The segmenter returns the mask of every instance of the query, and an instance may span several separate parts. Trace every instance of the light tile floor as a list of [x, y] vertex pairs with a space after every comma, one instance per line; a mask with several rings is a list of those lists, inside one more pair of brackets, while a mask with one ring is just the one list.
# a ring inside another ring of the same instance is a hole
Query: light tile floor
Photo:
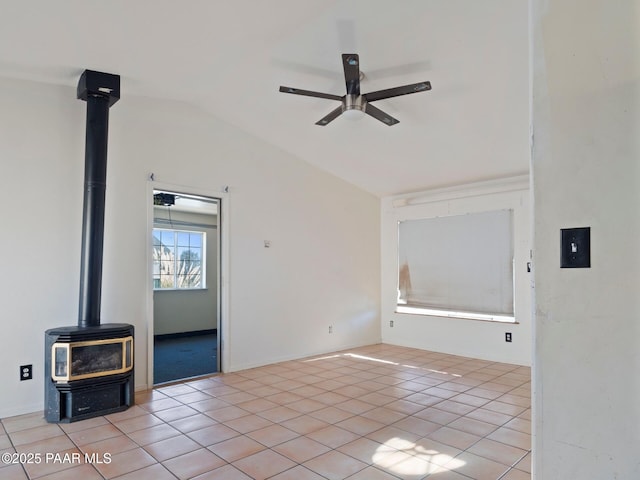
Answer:
[[118, 479], [122, 480], [229, 479], [318, 480], [329, 479], [374, 480], [406, 479], [455, 480], [530, 480], [531, 451], [530, 368], [478, 360], [408, 348], [379, 344], [156, 388], [136, 395], [136, 405], [123, 412], [69, 424], [46, 424], [41, 412], [3, 419], [0, 428], [0, 479], [8, 480]]

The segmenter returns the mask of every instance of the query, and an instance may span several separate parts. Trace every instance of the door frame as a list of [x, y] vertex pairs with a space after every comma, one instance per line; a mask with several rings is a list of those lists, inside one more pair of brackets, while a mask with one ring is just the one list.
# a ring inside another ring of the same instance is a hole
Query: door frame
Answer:
[[147, 205], [146, 248], [147, 265], [146, 280], [146, 303], [147, 347], [147, 369], [146, 382], [148, 390], [153, 388], [154, 342], [154, 300], [153, 279], [153, 221], [154, 215], [153, 190], [163, 190], [217, 199], [219, 203], [218, 226], [218, 286], [217, 290], [218, 300], [217, 313], [217, 341], [218, 345], [217, 366], [218, 373], [224, 373], [229, 357], [227, 350], [228, 338], [229, 288], [228, 289], [229, 251], [228, 221], [229, 217], [229, 194], [223, 190], [211, 190], [193, 186], [179, 185], [155, 181], [152, 174], [147, 183], [146, 201]]

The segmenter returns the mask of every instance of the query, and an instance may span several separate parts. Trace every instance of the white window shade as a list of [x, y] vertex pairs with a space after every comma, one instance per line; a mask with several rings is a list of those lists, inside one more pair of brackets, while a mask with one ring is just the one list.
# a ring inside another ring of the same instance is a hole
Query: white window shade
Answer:
[[399, 268], [398, 283], [398, 304], [448, 311], [503, 315], [513, 315], [513, 247], [512, 210], [501, 210], [479, 213], [405, 221], [399, 222], [398, 239]]

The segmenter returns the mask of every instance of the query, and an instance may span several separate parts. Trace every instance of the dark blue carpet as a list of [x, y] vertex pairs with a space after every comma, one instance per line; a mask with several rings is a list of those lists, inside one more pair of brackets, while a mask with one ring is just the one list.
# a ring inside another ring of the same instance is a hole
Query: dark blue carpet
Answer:
[[154, 384], [158, 384], [198, 376], [214, 373], [217, 371], [217, 334], [212, 334], [173, 337], [157, 336], [154, 340]]

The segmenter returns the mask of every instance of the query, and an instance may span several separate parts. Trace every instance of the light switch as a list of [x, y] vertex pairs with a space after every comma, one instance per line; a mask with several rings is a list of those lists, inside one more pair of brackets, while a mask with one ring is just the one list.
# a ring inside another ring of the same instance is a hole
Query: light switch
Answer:
[[561, 268], [590, 268], [590, 226], [581, 228], [561, 229]]

